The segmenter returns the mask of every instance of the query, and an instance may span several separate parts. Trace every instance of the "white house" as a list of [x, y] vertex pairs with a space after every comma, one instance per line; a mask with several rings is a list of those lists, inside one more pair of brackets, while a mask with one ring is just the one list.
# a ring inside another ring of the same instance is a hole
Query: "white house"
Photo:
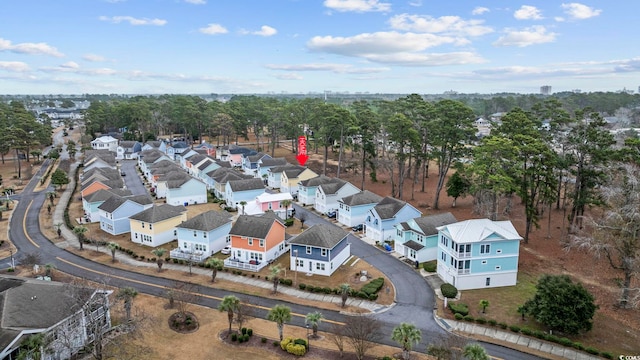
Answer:
[[102, 136], [91, 141], [91, 147], [95, 150], [107, 150], [116, 154], [118, 145], [118, 139], [108, 135], [106, 136]]
[[314, 207], [317, 212], [324, 213], [331, 211], [339, 210], [339, 200], [346, 197], [359, 193], [360, 189], [345, 180], [334, 178], [331, 182], [322, 184], [319, 185], [316, 191], [316, 195]]

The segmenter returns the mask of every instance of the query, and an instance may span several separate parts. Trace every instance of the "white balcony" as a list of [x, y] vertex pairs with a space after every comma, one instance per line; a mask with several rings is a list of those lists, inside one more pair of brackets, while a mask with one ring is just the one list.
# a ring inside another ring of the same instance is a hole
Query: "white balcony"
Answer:
[[229, 258], [224, 260], [224, 265], [225, 267], [256, 272], [260, 271], [264, 267], [269, 264], [265, 261], [259, 262], [255, 260], [252, 260], [248, 262], [244, 262], [237, 259]]
[[191, 252], [183, 250], [179, 248], [176, 248], [170, 251], [170, 257], [173, 259], [177, 259], [195, 262], [197, 263], [202, 262], [208, 257], [204, 252], [196, 251]]

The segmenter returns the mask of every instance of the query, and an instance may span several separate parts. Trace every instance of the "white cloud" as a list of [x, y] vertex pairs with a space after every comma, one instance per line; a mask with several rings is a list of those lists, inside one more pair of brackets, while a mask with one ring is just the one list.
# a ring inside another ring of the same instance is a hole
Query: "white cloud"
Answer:
[[599, 9], [597, 10], [593, 8], [580, 3], [568, 3], [566, 4], [564, 3], [561, 5], [565, 12], [568, 16], [573, 19], [580, 20], [587, 19], [598, 16], [603, 11]]
[[94, 62], [101, 62], [106, 61], [106, 58], [100, 55], [92, 54], [87, 54], [83, 56], [83, 58], [84, 60]]
[[468, 36], [479, 36], [495, 31], [490, 27], [483, 25], [484, 20], [465, 20], [457, 16], [444, 16], [437, 18], [433, 18], [427, 15], [421, 15], [401, 14], [392, 17], [389, 21], [392, 28], [399, 30], [429, 33], [442, 33], [451, 35]]
[[223, 26], [219, 24], [215, 24], [211, 23], [213, 24], [208, 24], [208, 26], [199, 29], [199, 32], [209, 35], [223, 34], [228, 33], [228, 30]]
[[58, 57], [62, 57], [65, 56], [55, 48], [45, 43], [24, 43], [12, 44], [11, 40], [6, 40], [0, 37], [0, 51], [7, 51], [20, 54], [39, 55], [48, 55]]
[[486, 7], [478, 6], [472, 10], [472, 15], [481, 15], [485, 13], [490, 11], [490, 9]]
[[520, 9], [516, 10], [514, 13], [514, 17], [519, 20], [536, 20], [543, 19], [542, 15], [540, 10], [534, 6], [524, 5], [522, 5]]
[[303, 80], [303, 78], [301, 75], [293, 73], [286, 73], [284, 74], [279, 74], [275, 76], [277, 79], [284, 80]]
[[554, 16], [554, 20], [558, 22], [564, 22], [565, 20], [565, 18], [560, 16], [556, 16], [555, 18]]
[[249, 34], [267, 37], [275, 35], [278, 31], [274, 28], [266, 25], [263, 25], [259, 31], [247, 32], [244, 33], [251, 33]]
[[78, 69], [80, 66], [76, 62], [70, 61], [65, 63], [59, 66], [63, 67], [61, 68]]
[[382, 54], [378, 54], [367, 56], [366, 58], [371, 61], [392, 65], [405, 66], [441, 66], [452, 65], [475, 64], [487, 62], [480, 56], [471, 52], [451, 52], [449, 53], [404, 53]]
[[0, 69], [13, 72], [24, 72], [29, 71], [29, 67], [26, 63], [17, 61], [0, 61]]
[[117, 24], [123, 22], [127, 22], [131, 25], [138, 26], [144, 25], [163, 26], [168, 22], [162, 19], [137, 18], [130, 16], [116, 16], [110, 17], [104, 16], [100, 16], [99, 20], [113, 23]]
[[385, 67], [381, 68], [380, 67], [376, 68], [368, 67], [362, 68], [358, 68], [348, 64], [322, 63], [312, 63], [308, 64], [290, 65], [267, 64], [265, 67], [272, 70], [289, 71], [329, 71], [335, 73], [364, 74], [362, 73], [376, 73], [388, 71], [390, 69]]
[[324, 0], [324, 6], [333, 10], [341, 12], [387, 12], [391, 10], [391, 3], [383, 3], [378, 0]]
[[206, 0], [184, 0], [185, 4], [186, 3], [197, 5], [202, 5], [206, 4]]
[[506, 29], [505, 30], [506, 35], [500, 37], [493, 45], [498, 46], [513, 46], [524, 47], [536, 44], [548, 43], [555, 41], [556, 33], [548, 32], [544, 26], [537, 25], [522, 30]]
[[414, 7], [418, 7], [422, 6], [422, 1], [420, 0], [416, 0], [414, 1], [409, 1], [408, 3], [409, 5]]

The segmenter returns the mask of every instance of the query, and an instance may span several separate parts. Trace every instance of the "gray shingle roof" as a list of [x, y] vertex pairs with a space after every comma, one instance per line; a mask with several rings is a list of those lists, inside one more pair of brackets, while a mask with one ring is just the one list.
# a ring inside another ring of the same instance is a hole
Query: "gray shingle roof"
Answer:
[[212, 210], [208, 211], [200, 214], [184, 222], [176, 227], [195, 230], [204, 231], [210, 231], [218, 228], [232, 221], [231, 218], [232, 217], [229, 213], [225, 212], [218, 211]]
[[261, 165], [262, 167], [266, 167], [281, 166], [287, 164], [287, 160], [283, 157], [279, 157], [281, 158], [265, 158], [261, 159]]
[[365, 190], [358, 193], [342, 198], [341, 201], [345, 204], [349, 206], [356, 206], [368, 204], [376, 204], [380, 202], [383, 198], [376, 194], [367, 190]]
[[186, 208], [183, 206], [175, 206], [167, 204], [163, 204], [158, 206], [153, 206], [150, 208], [136, 214], [130, 217], [130, 219], [150, 223], [154, 223], [165, 220], [180, 216], [185, 212], [186, 212]]
[[266, 214], [260, 216], [250, 215], [240, 215], [230, 230], [230, 234], [246, 237], [265, 239], [275, 222], [280, 222], [279, 220], [265, 213]]
[[194, 155], [189, 157], [188, 160], [190, 162], [193, 164], [196, 164], [206, 159], [208, 157], [205, 155], [200, 154], [196, 154]]
[[170, 189], [175, 189], [179, 188], [194, 178], [188, 175], [185, 176], [187, 177], [184, 177], [176, 179], [166, 181], [167, 188]]
[[451, 224], [457, 222], [457, 220], [452, 213], [448, 212], [446, 213], [438, 214], [434, 215], [426, 216], [414, 219], [416, 223], [420, 228], [425, 236], [429, 236], [438, 234], [437, 226], [438, 227]]
[[84, 190], [91, 185], [96, 182], [99, 182], [112, 189], [119, 189], [123, 187], [125, 182], [121, 179], [113, 180], [100, 180], [96, 179], [95, 181], [89, 181], [81, 185], [81, 190]]
[[406, 242], [402, 245], [409, 247], [409, 248], [418, 251], [425, 247], [424, 246], [412, 240], [410, 240]]
[[169, 172], [163, 174], [158, 177], [157, 181], [169, 181], [173, 180], [190, 179], [190, 176], [187, 174], [181, 169], [177, 170], [173, 170]]
[[139, 195], [128, 197], [124, 197], [115, 195], [104, 201], [98, 208], [99, 209], [111, 213], [118, 208], [128, 200], [137, 203], [141, 205], [147, 205], [153, 203], [153, 200], [147, 195]]
[[390, 219], [394, 217], [396, 213], [406, 205], [406, 202], [390, 197], [386, 197], [380, 201], [374, 208], [377, 213], [381, 219]]
[[316, 187], [322, 184], [328, 183], [332, 181], [334, 179], [332, 178], [324, 175], [321, 175], [308, 179], [300, 181], [299, 184], [306, 187]]
[[126, 189], [113, 189], [105, 190], [107, 189], [102, 189], [88, 195], [83, 199], [90, 203], [101, 201], [105, 201], [115, 195], [123, 197], [125, 196], [129, 196], [132, 194], [130, 190]]
[[228, 182], [229, 186], [231, 187], [232, 191], [244, 191], [261, 189], [265, 188], [263, 180], [256, 178], [249, 178], [251, 179], [233, 180]]
[[259, 152], [256, 154], [247, 156], [247, 160], [252, 163], [254, 163], [256, 162], [267, 155], [261, 152]]
[[337, 191], [347, 184], [347, 182], [341, 179], [334, 178], [331, 182], [325, 183], [318, 186], [318, 188], [321, 188], [325, 194], [333, 194], [337, 193]]
[[294, 166], [286, 168], [282, 171], [289, 179], [298, 177], [303, 171], [307, 169], [306, 167], [293, 165]]
[[120, 141], [119, 146], [123, 148], [132, 148], [136, 145], [137, 141]]
[[199, 171], [200, 170], [203, 170], [210, 165], [214, 163], [214, 161], [212, 159], [208, 158], [198, 166]]
[[292, 164], [286, 163], [286, 164], [278, 166], [275, 166], [270, 169], [269, 168], [269, 172], [274, 173], [281, 173], [286, 170], [293, 167], [297, 167], [297, 166]]
[[105, 176], [106, 177], [110, 177], [113, 175], [118, 176], [120, 175], [118, 170], [113, 168], [94, 168], [89, 170], [82, 173], [82, 176], [83, 180], [91, 177], [97, 175]]
[[333, 225], [325, 224], [316, 224], [298, 235], [289, 242], [291, 244], [296, 244], [331, 249], [337, 245], [340, 241], [346, 237], [348, 233], [342, 229]]

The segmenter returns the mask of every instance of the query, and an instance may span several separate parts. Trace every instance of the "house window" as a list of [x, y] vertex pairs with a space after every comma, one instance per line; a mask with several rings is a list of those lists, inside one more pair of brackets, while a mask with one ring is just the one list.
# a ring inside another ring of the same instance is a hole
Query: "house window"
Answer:
[[488, 264], [487, 263], [487, 260], [482, 260], [481, 264], [484, 265]]
[[230, 243], [231, 239], [231, 237], [230, 236], [226, 236], [226, 243]]
[[502, 249], [497, 249], [496, 252], [496, 254], [501, 254], [502, 253]]
[[410, 257], [415, 259], [416, 257], [416, 251], [412, 249], [410, 249]]
[[501, 266], [500, 265], [496, 265], [498, 266], [495, 266], [495, 270], [501, 270]]
[[367, 222], [371, 222], [371, 216], [368, 216], [367, 218]]
[[196, 237], [197, 235], [197, 233], [194, 229], [193, 234], [193, 236]]
[[303, 260], [297, 260], [296, 267], [303, 267], [304, 265], [304, 264]]
[[325, 270], [325, 264], [323, 263], [316, 263], [316, 270], [320, 270], [323, 271]]
[[272, 203], [268, 203], [268, 209], [271, 210], [272, 210]]
[[141, 227], [144, 228], [145, 228], [145, 226], [144, 222], [141, 222]]
[[326, 257], [327, 255], [327, 249], [321, 249], [321, 256]]
[[480, 250], [480, 254], [489, 254], [490, 252], [490, 244], [485, 244], [487, 245], [481, 245]]
[[312, 248], [308, 246], [306, 248], [306, 254], [311, 254], [312, 252]]
[[138, 233], [134, 233], [135, 237], [135, 239], [138, 239]]
[[207, 233], [205, 232], [203, 232], [203, 238], [207, 238]]
[[177, 229], [174, 229], [174, 236], [177, 236]]
[[378, 219], [375, 219], [374, 221], [374, 225], [378, 225]]
[[152, 227], [152, 224], [149, 224], [149, 228], [151, 231]]
[[402, 232], [399, 228], [397, 231], [397, 236], [400, 237], [402, 236]]
[[248, 244], [249, 246], [253, 246], [253, 238], [249, 238], [248, 240]]
[[186, 249], [188, 248], [188, 246], [187, 242], [184, 242], [183, 244], [183, 248]]
[[264, 247], [264, 239], [260, 239], [259, 242], [259, 247]]
[[490, 286], [490, 279], [491, 281], [490, 277], [487, 277], [486, 279], [485, 286]]

